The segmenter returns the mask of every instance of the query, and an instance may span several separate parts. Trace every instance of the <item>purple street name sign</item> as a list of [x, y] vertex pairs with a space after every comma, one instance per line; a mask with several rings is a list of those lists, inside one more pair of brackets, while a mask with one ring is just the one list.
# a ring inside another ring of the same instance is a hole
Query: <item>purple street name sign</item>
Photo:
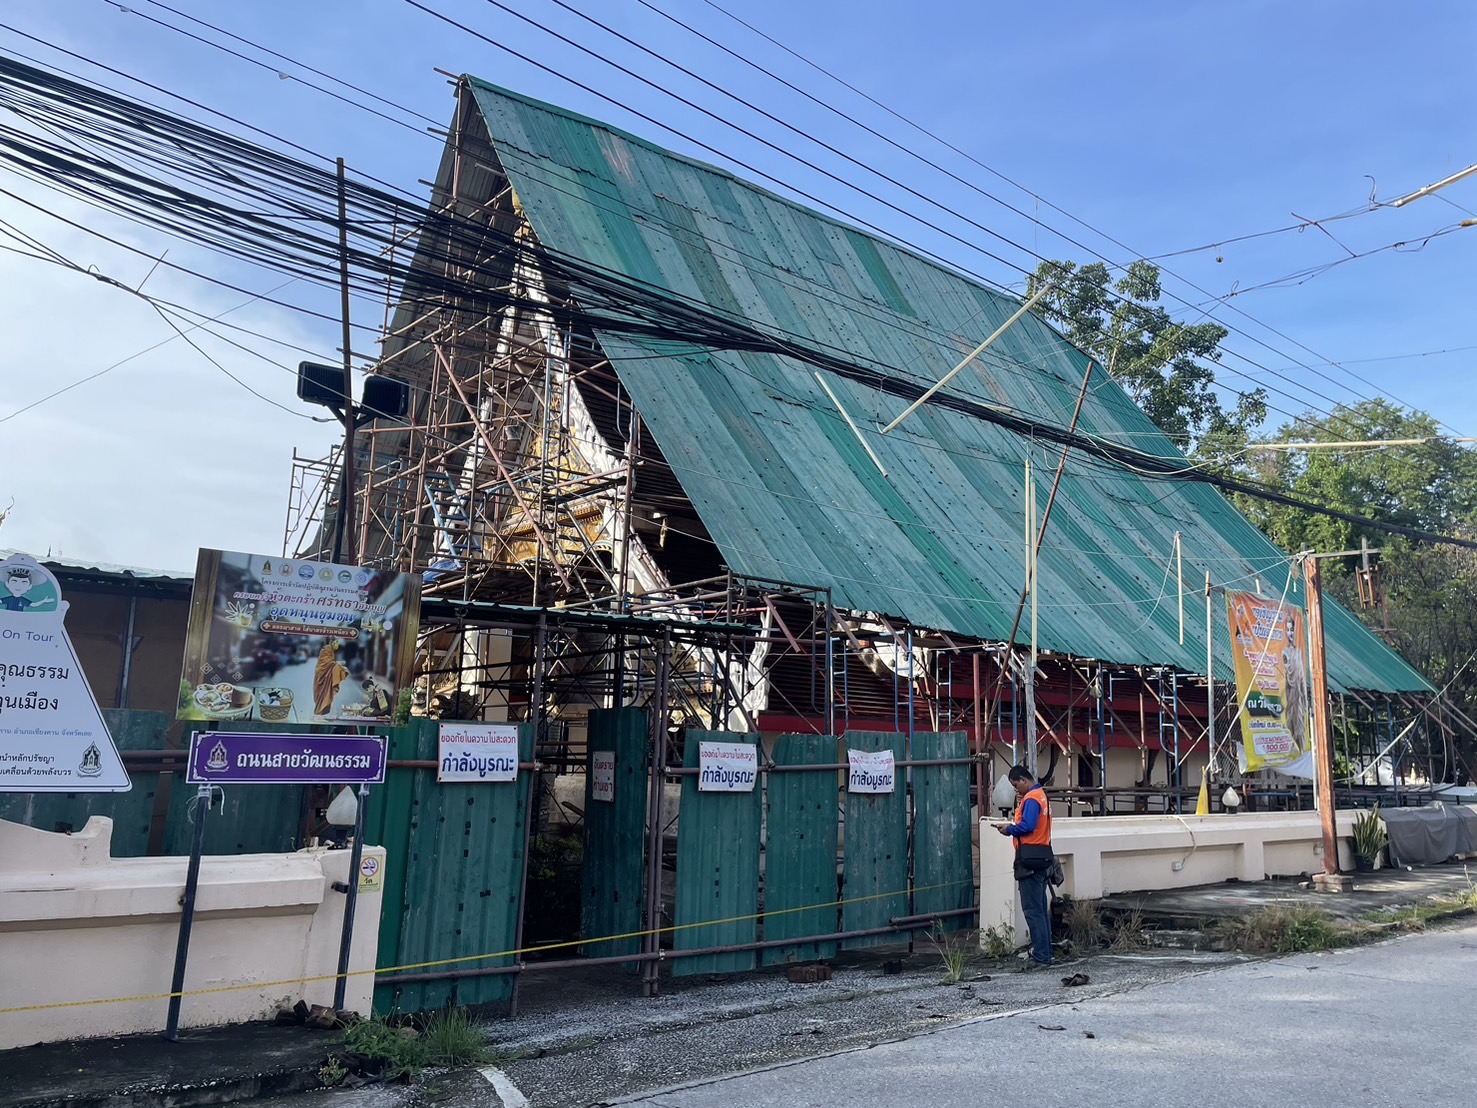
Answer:
[[384, 738], [375, 736], [334, 736], [324, 735], [210, 732], [193, 733], [186, 780], [192, 784], [376, 784], [384, 781], [386, 764]]

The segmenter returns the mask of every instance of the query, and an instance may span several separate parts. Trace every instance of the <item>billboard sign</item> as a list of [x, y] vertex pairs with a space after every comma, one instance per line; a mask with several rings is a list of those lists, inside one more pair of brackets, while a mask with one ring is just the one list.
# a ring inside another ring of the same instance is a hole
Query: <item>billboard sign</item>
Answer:
[[194, 584], [177, 716], [186, 720], [257, 721], [278, 724], [391, 724], [401, 691], [409, 687], [419, 621], [420, 577], [395, 571], [246, 553], [201, 550]]
[[1247, 772], [1286, 766], [1299, 760], [1310, 751], [1308, 674], [1304, 654], [1304, 616], [1300, 607], [1249, 593], [1226, 591], [1237, 687], [1240, 723]]

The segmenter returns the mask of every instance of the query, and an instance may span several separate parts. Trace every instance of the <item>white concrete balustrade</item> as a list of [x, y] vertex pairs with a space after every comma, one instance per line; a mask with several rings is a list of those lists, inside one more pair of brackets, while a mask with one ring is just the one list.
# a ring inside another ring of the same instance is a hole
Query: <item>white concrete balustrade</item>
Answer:
[[[77, 833], [60, 835], [0, 820], [0, 1009], [43, 1007], [0, 1014], [0, 1050], [40, 1042], [163, 1030], [171, 979], [188, 859], [184, 857], [111, 858], [112, 820], [95, 816]], [[271, 1017], [280, 1005], [296, 1002], [332, 1004], [345, 897], [332, 886], [348, 881], [349, 851], [314, 849], [292, 853], [203, 857], [185, 987], [181, 1013], [182, 1026], [211, 1026]], [[381, 893], [377, 887], [359, 892], [346, 1007], [368, 1013], [374, 981], [372, 971], [376, 959]], [[383, 874], [384, 849], [366, 846], [364, 853]]]
[[[1056, 818], [1053, 823], [1053, 851], [1062, 859], [1066, 882], [1058, 891], [1079, 900], [1096, 899], [1108, 894], [1213, 884], [1231, 879], [1246, 881], [1323, 872], [1322, 826], [1317, 812], [1307, 811], [1204, 816], [1182, 815]], [[994, 829], [1002, 821], [982, 820], [980, 839], [981, 929], [1011, 927], [1018, 942], [1024, 942], [1026, 933], [1013, 874], [1013, 844]], [[1336, 817], [1341, 870], [1353, 868], [1348, 838], [1357, 811], [1338, 811]]]

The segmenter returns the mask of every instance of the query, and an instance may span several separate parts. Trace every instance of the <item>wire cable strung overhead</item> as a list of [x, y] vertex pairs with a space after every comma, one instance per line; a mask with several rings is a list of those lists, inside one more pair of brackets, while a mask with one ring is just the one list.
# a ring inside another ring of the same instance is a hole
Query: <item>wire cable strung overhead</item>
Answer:
[[[338, 284], [337, 176], [323, 168], [9, 59], [0, 58], [0, 103], [23, 120], [78, 139], [72, 150], [11, 124], [0, 125], [0, 161], [30, 179], [242, 261], [327, 287]], [[722, 313], [705, 302], [641, 282], [495, 227], [416, 208], [381, 188], [350, 179], [344, 186], [357, 245], [350, 248], [351, 282], [359, 292], [381, 292], [387, 283], [406, 292], [401, 302], [438, 304], [450, 297], [489, 313], [512, 305], [550, 314], [559, 325], [588, 333], [621, 334], [660, 344], [684, 343], [716, 350], [761, 352], [803, 363], [909, 403], [923, 396], [929, 385], [865, 355]], [[941, 390], [928, 404], [997, 426], [1021, 437], [1063, 446], [1150, 477], [1189, 480], [1420, 540], [1477, 548], [1477, 542], [1376, 521], [1306, 502], [1273, 489], [1192, 467], [1176, 452], [1155, 455], [961, 395]], [[537, 266], [565, 295], [553, 302], [521, 296], [505, 277], [517, 263]], [[82, 147], [83, 142], [153, 165], [170, 179], [152, 176]], [[389, 249], [408, 228], [418, 229], [422, 247], [414, 262]], [[450, 277], [446, 263], [478, 256], [480, 264], [464, 278]]]

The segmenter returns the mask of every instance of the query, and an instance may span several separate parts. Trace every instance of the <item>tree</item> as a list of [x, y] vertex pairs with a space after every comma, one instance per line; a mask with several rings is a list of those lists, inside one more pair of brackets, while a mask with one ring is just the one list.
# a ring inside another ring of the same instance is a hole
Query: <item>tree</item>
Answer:
[[[1458, 537], [1477, 538], [1477, 453], [1438, 435], [1438, 421], [1424, 412], [1402, 409], [1381, 398], [1337, 408], [1326, 416], [1312, 412], [1278, 429], [1274, 442], [1427, 439], [1420, 446], [1303, 450], [1258, 453], [1248, 460], [1252, 477], [1302, 499], [1368, 518]], [[1353, 523], [1238, 495], [1237, 506], [1285, 550], [1330, 552], [1359, 549], [1364, 540], [1376, 550], [1386, 599], [1385, 610], [1361, 609], [1356, 576], [1359, 558], [1330, 559], [1323, 564], [1326, 589], [1379, 631], [1388, 617], [1392, 643], [1404, 658], [1439, 688], [1447, 686], [1446, 700], [1477, 719], [1477, 552], [1465, 548], [1414, 541]], [[1456, 744], [1465, 764], [1477, 770], [1477, 741], [1465, 725], [1452, 720], [1465, 737]], [[1438, 758], [1433, 771], [1444, 772]]]
[[1159, 267], [1142, 260], [1131, 264], [1121, 279], [1110, 286], [1109, 268], [1101, 263], [1043, 262], [1029, 279], [1028, 294], [1051, 283], [1039, 307], [1045, 318], [1059, 326], [1069, 340], [1094, 358], [1123, 387], [1146, 414], [1182, 450], [1215, 460], [1244, 445], [1249, 432], [1266, 416], [1265, 390], [1234, 394], [1236, 403], [1229, 410], [1223, 405], [1213, 369], [1228, 331], [1215, 322], [1177, 323], [1162, 305]]

